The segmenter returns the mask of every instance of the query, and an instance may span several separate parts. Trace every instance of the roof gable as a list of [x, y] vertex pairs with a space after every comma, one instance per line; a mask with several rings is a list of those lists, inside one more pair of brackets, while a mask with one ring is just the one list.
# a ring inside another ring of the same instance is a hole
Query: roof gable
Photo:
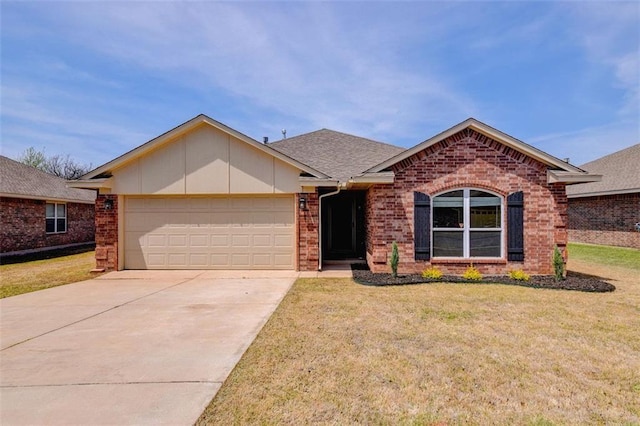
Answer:
[[360, 175], [369, 168], [383, 161], [404, 151], [404, 148], [348, 134], [327, 129], [323, 129], [313, 132], [281, 140], [268, 145], [286, 155], [306, 164], [342, 182], [346, 182], [349, 178]]
[[470, 129], [498, 142], [546, 165], [553, 169], [563, 172], [587, 175], [585, 171], [508, 135], [473, 118], [470, 118], [413, 147], [370, 168], [366, 172], [373, 173], [380, 172], [390, 168], [392, 166], [405, 160], [422, 151], [426, 150], [430, 147], [467, 129]]
[[601, 174], [603, 177], [600, 182], [593, 182], [576, 185], [567, 188], [567, 193], [569, 197], [579, 197], [640, 192], [640, 143], [621, 150], [582, 165], [581, 168], [591, 173]]
[[96, 196], [94, 191], [72, 188], [68, 188], [65, 180], [56, 176], [41, 171], [32, 167], [13, 160], [4, 156], [0, 156], [0, 195], [9, 197], [38, 199], [54, 201], [65, 201], [85, 203], [94, 203]]
[[99, 178], [109, 176], [111, 171], [121, 167], [153, 151], [166, 144], [176, 140], [180, 136], [192, 130], [201, 125], [208, 125], [228, 134], [241, 141], [257, 149], [305, 172], [313, 176], [320, 178], [328, 178], [325, 174], [276, 150], [272, 149], [267, 145], [261, 143], [203, 114], [200, 114], [192, 119], [145, 143], [84, 175], [81, 179], [86, 180]]

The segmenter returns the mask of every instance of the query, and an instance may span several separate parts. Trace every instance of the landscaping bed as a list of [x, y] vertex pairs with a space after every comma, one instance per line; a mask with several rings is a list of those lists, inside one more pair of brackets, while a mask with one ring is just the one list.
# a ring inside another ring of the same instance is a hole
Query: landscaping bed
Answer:
[[354, 281], [360, 284], [374, 286], [381, 286], [438, 283], [490, 284], [498, 284], [513, 285], [536, 288], [571, 290], [587, 292], [611, 292], [615, 290], [615, 286], [596, 277], [582, 275], [569, 272], [565, 280], [557, 281], [554, 276], [533, 276], [527, 281], [511, 279], [507, 276], [484, 276], [482, 280], [476, 281], [466, 280], [459, 276], [446, 275], [438, 279], [425, 279], [419, 274], [400, 274], [395, 278], [389, 273], [373, 273], [364, 265], [355, 263], [352, 267]]

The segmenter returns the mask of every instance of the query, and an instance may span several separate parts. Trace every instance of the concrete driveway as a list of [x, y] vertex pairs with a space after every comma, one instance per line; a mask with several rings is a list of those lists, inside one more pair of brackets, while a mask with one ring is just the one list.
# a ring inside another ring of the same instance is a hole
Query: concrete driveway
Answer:
[[92, 280], [0, 300], [0, 424], [156, 424], [191, 425], [199, 416], [280, 302], [297, 276], [292, 272], [140, 271], [122, 271], [108, 274]]

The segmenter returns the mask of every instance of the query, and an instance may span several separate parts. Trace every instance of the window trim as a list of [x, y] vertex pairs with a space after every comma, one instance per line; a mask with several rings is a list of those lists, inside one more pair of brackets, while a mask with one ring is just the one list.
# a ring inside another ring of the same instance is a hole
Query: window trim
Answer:
[[[46, 201], [45, 206], [45, 230], [46, 234], [50, 235], [55, 234], [62, 234], [67, 233], [68, 229], [68, 214], [67, 203], [51, 202]], [[46, 220], [53, 220], [54, 227], [54, 231], [47, 231]], [[58, 220], [61, 220], [64, 219], [64, 230], [59, 232], [58, 228]], [[53, 216], [47, 216], [47, 205], [53, 205]], [[58, 216], [58, 206], [64, 205], [64, 216]]]
[[[486, 259], [491, 260], [497, 260], [504, 259], [506, 250], [505, 244], [506, 214], [505, 202], [506, 198], [500, 194], [484, 188], [470, 187], [451, 188], [433, 195], [431, 199], [430, 226], [430, 251], [432, 255], [432, 259], [462, 259], [470, 261]], [[500, 228], [471, 228], [471, 200], [470, 193], [475, 190], [483, 192], [497, 197], [500, 201]], [[463, 191], [463, 228], [435, 228], [434, 223], [435, 216], [434, 209], [438, 197], [447, 193], [460, 190]], [[500, 256], [482, 256], [474, 257], [470, 256], [470, 238], [471, 232], [500, 232]], [[436, 256], [434, 250], [435, 233], [440, 231], [451, 232], [461, 232], [463, 235], [463, 256]]]

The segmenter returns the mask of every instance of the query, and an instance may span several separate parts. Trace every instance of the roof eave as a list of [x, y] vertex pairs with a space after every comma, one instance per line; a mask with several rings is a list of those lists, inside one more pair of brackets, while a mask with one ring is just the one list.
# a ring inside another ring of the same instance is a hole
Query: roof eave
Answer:
[[300, 177], [299, 182], [302, 187], [336, 187], [340, 185], [339, 180], [330, 178], [324, 178], [304, 177]]
[[585, 172], [578, 172], [578, 173], [561, 170], [547, 170], [547, 182], [551, 184], [556, 183], [574, 184], [583, 183], [598, 182], [602, 180], [602, 175], [592, 174]]
[[68, 203], [87, 204], [95, 204], [95, 200], [88, 200], [78, 199], [63, 197], [50, 197], [31, 195], [11, 193], [0, 193], [0, 197], [13, 198], [48, 201]]
[[365, 173], [357, 176], [351, 177], [348, 181], [349, 184], [389, 184], [394, 183], [395, 175], [392, 171], [385, 171], [387, 172]]
[[631, 188], [631, 189], [600, 191], [589, 192], [574, 194], [567, 194], [567, 198], [582, 198], [602, 196], [617, 195], [631, 194], [636, 193], [640, 193], [640, 188]]
[[81, 189], [92, 189], [96, 190], [105, 189], [111, 189], [113, 182], [113, 178], [94, 178], [92, 179], [83, 179], [73, 180], [67, 181], [67, 187]]

